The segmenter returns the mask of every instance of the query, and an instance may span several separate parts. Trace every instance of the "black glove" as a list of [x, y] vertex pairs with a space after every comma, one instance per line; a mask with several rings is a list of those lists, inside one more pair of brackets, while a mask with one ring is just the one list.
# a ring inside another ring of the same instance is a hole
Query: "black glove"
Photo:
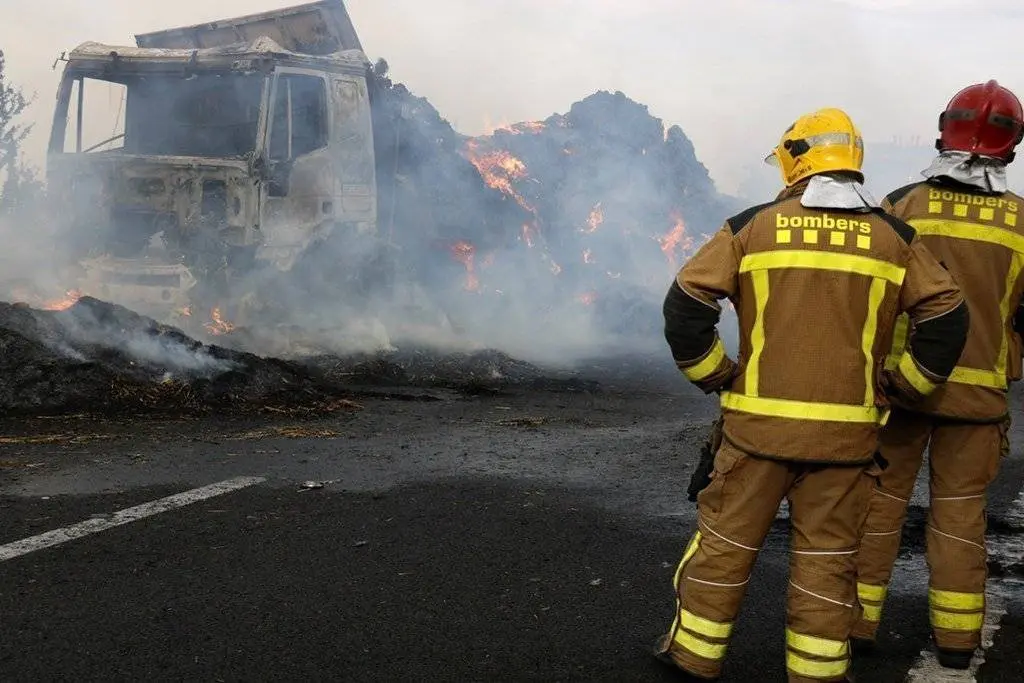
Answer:
[[722, 418], [720, 417], [712, 426], [711, 433], [702, 448], [700, 460], [691, 478], [688, 490], [688, 500], [692, 502], [697, 501], [698, 494], [711, 482], [711, 474], [714, 468], [714, 457], [721, 445], [722, 439]]

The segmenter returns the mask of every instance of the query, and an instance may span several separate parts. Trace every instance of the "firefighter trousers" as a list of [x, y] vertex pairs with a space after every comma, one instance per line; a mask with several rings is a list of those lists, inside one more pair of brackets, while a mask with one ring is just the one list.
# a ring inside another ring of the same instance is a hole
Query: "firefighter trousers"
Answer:
[[786, 665], [790, 682], [845, 681], [850, 661], [848, 637], [855, 620], [856, 594], [853, 560], [878, 467], [861, 466], [814, 465], [766, 459], [748, 455], [725, 442], [716, 455], [711, 482], [698, 496], [698, 528], [687, 546], [674, 578], [677, 602], [675, 618], [660, 647], [676, 666], [703, 679], [720, 676], [733, 626], [742, 601], [756, 556], [784, 498], [789, 500], [791, 528], [790, 577], [788, 591], [786, 640]]
[[926, 533], [926, 552], [930, 575], [928, 600], [930, 621], [938, 648], [970, 651], [979, 646], [984, 616], [987, 573], [985, 539], [987, 489], [998, 473], [1002, 458], [1008, 451], [1008, 421], [992, 424], [957, 422], [895, 410], [881, 434], [880, 451], [887, 464], [872, 495], [860, 550], [856, 558], [859, 616], [852, 637], [875, 640], [894, 563], [897, 557], [908, 506], [927, 446], [929, 453], [930, 506]]

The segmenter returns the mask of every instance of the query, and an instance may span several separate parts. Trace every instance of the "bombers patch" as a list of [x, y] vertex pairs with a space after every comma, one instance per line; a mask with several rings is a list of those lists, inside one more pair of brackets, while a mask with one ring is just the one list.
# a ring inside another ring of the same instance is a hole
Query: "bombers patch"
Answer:
[[787, 216], [780, 213], [776, 213], [775, 227], [781, 229], [794, 228], [839, 230], [852, 231], [856, 230], [864, 234], [871, 233], [871, 223], [847, 218], [836, 218], [827, 214], [807, 216]]

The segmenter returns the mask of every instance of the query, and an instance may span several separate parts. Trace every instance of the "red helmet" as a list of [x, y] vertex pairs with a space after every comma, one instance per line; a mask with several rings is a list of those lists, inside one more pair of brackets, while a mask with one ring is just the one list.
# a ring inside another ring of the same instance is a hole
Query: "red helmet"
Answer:
[[954, 96], [939, 117], [940, 138], [935, 143], [939, 151], [954, 150], [1001, 159], [1008, 163], [1012, 162], [1015, 155], [1013, 149], [1024, 138], [1024, 113], [1020, 102], [1013, 92], [1001, 86], [993, 79], [985, 83], [968, 86]]

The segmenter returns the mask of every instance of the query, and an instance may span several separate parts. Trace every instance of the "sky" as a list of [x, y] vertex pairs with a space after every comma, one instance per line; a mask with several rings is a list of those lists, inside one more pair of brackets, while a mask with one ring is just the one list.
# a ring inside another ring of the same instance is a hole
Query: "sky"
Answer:
[[[596, 0], [348, 0], [347, 5], [369, 58], [385, 57], [395, 78], [429, 100], [461, 132], [475, 135], [503, 123], [546, 118], [597, 90], [619, 91], [648, 106], [652, 114], [684, 129], [721, 190], [732, 193], [799, 114], [822, 107], [845, 108], [863, 130], [869, 156], [871, 141], [916, 140], [928, 146], [936, 135], [937, 116], [950, 97], [962, 86], [994, 78], [1024, 96], [1024, 60], [1018, 46], [1024, 31], [1024, 12], [1001, 0]], [[133, 45], [134, 34], [289, 6], [298, 0], [177, 0], [167, 3], [113, 0], [2, 0], [6, 15], [0, 25], [0, 47], [6, 53], [9, 79], [37, 96], [29, 117], [37, 124], [26, 150], [31, 161], [42, 166], [60, 67], [51, 68], [60, 53], [88, 40]]]

